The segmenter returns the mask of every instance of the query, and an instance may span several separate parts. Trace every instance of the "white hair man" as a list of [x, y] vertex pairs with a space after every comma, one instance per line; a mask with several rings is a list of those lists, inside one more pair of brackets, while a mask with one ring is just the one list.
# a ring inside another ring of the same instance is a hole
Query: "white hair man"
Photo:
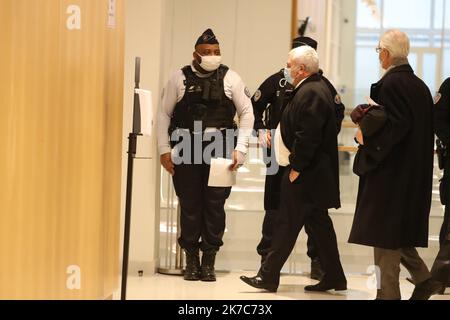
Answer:
[[279, 218], [274, 230], [272, 246], [257, 276], [252, 278], [241, 277], [242, 281], [253, 287], [274, 292], [278, 289], [281, 269], [287, 260], [294, 247], [299, 233], [307, 222], [310, 226], [316, 239], [319, 256], [325, 275], [319, 284], [306, 287], [305, 290], [321, 292], [331, 290], [344, 291], [348, 286], [340, 261], [335, 232], [327, 209], [340, 207], [339, 174], [335, 104], [329, 89], [319, 74], [319, 59], [315, 50], [310, 47], [300, 47], [290, 52], [285, 73], [286, 79], [295, 87], [293, 98], [285, 110], [274, 140], [274, 146], [279, 164], [287, 168], [281, 183], [281, 196]]
[[374, 134], [369, 133], [362, 125], [357, 136], [360, 146], [354, 170], [361, 176], [356, 212], [350, 237], [351, 243], [374, 247], [375, 262], [380, 271], [381, 278], [377, 298], [381, 300], [401, 300], [399, 281], [401, 263], [409, 270], [416, 287], [411, 300], [424, 300], [444, 289], [441, 284], [433, 281], [426, 265], [417, 252], [416, 247], [428, 247], [429, 221], [432, 195], [434, 148], [433, 117], [433, 101], [430, 91], [423, 81], [417, 77], [408, 62], [408, 57], [410, 46], [408, 36], [399, 30], [389, 30], [382, 36], [377, 50], [381, 65], [387, 72], [380, 81], [372, 86], [371, 98], [385, 109], [387, 120], [383, 127]]
[[381, 37], [379, 45], [377, 51], [379, 54], [380, 62], [384, 70], [388, 70], [396, 66], [404, 65], [408, 64], [408, 58], [410, 50], [410, 44], [409, 37], [403, 31], [392, 29], [394, 30], [389, 30]]

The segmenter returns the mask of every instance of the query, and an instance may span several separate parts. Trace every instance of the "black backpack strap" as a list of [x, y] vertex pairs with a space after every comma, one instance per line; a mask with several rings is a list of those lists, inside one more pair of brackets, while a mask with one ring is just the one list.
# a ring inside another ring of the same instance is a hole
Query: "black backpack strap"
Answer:
[[196, 77], [194, 72], [193, 71], [191, 66], [189, 65], [182, 68], [182, 71], [185, 76], [186, 80], [185, 80], [184, 84], [186, 87], [190, 84], [194, 82]]
[[225, 66], [226, 65], [221, 65], [218, 70], [217, 75], [219, 81], [223, 82], [226, 75], [229, 70], [229, 67]]

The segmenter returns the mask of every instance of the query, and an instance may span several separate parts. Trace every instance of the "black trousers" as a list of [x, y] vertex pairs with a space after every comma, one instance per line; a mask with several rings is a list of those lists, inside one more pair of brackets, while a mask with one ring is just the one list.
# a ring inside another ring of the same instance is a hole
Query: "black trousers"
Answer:
[[[265, 183], [265, 194], [264, 198], [265, 214], [262, 229], [262, 237], [257, 249], [258, 254], [262, 257], [262, 261], [263, 263], [269, 251], [272, 242], [275, 224], [279, 214], [281, 191], [281, 182], [286, 171], [286, 167], [278, 167], [278, 172], [274, 175], [267, 175]], [[308, 237], [307, 244], [307, 254], [312, 260], [316, 260], [318, 258], [317, 245], [311, 229], [307, 223], [304, 227]], [[268, 170], [273, 170], [271, 167], [272, 163], [276, 160], [272, 149], [268, 148], [263, 153], [264, 162], [266, 163]]]
[[[192, 251], [200, 249], [204, 252], [217, 252], [223, 245], [223, 238], [226, 224], [225, 203], [231, 193], [231, 188], [217, 188], [208, 186], [210, 170], [210, 162], [213, 157], [222, 157], [231, 158], [231, 154], [236, 144], [236, 139], [234, 136], [228, 137], [223, 130], [220, 137], [222, 139], [219, 150], [212, 149], [210, 154], [206, 152], [211, 145], [210, 138], [206, 141], [202, 141], [202, 138], [195, 134], [190, 136], [191, 140], [191, 145], [192, 157], [188, 163], [182, 162], [182, 164], [175, 166], [175, 173], [173, 180], [175, 191], [180, 203], [181, 212], [180, 221], [180, 226], [181, 234], [178, 240], [179, 245], [187, 251]], [[201, 146], [198, 151], [195, 146], [196, 139], [200, 139]], [[196, 156], [200, 159], [199, 164], [195, 164]], [[182, 150], [180, 156], [184, 155]]]
[[325, 273], [324, 281], [339, 282], [346, 280], [339, 256], [337, 244], [337, 240], [332, 221], [328, 214], [328, 211], [317, 208], [310, 201], [300, 185], [296, 183], [291, 183], [289, 179], [289, 170], [286, 170], [281, 186], [281, 198], [280, 215], [275, 226], [271, 249], [270, 249], [266, 259], [261, 268], [259, 273], [266, 282], [278, 285], [281, 271], [296, 243], [299, 234], [303, 227], [307, 223], [315, 237], [317, 244], [318, 255], [323, 269]]
[[[262, 230], [262, 238], [260, 242], [257, 247], [258, 254], [262, 257], [262, 261], [264, 261], [268, 254], [271, 247], [275, 227], [277, 219], [280, 215], [279, 210], [266, 210]], [[305, 231], [308, 237], [307, 242], [307, 254], [312, 261], [318, 259], [317, 246], [310, 226], [306, 222], [305, 227]]]
[[181, 235], [178, 241], [181, 247], [188, 251], [193, 251], [200, 248], [203, 252], [218, 251], [223, 244], [223, 238], [225, 229], [226, 217], [224, 206], [231, 193], [231, 188], [214, 188], [208, 187], [209, 174], [210, 166], [205, 164], [197, 165], [183, 165], [175, 166], [175, 175], [173, 179], [175, 190], [180, 202], [181, 212], [180, 224], [181, 230]]

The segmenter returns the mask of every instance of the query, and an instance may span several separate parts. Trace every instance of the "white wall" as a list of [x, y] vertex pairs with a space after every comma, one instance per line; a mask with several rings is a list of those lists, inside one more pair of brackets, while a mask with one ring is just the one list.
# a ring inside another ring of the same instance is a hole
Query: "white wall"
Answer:
[[354, 103], [355, 81], [355, 67], [356, 51], [355, 47], [356, 31], [356, 0], [342, 0], [342, 9], [340, 14], [341, 26], [341, 47], [339, 63], [341, 70], [340, 85], [346, 88], [346, 92], [343, 96], [344, 102], [348, 108], [352, 107]]
[[167, 41], [164, 56], [166, 60], [162, 71], [164, 80], [167, 81], [170, 75], [176, 70], [192, 61], [192, 55], [197, 38], [208, 28], [212, 28], [220, 42], [225, 64], [239, 73], [249, 87], [251, 91], [255, 91], [265, 78], [285, 66], [290, 46], [291, 0], [196, 0], [166, 0], [168, 18], [165, 32]]

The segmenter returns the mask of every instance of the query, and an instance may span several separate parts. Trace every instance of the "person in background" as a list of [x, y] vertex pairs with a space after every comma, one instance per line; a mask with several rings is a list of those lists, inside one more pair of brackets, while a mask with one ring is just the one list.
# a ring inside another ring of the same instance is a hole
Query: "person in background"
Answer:
[[445, 288], [450, 287], [450, 179], [450, 161], [449, 157], [450, 139], [450, 77], [442, 85], [436, 96], [435, 101], [434, 117], [435, 131], [438, 138], [438, 152], [440, 169], [444, 170], [444, 175], [441, 181], [440, 189], [441, 201], [445, 208], [444, 221], [440, 233], [440, 250], [431, 271], [434, 280], [439, 281]]

